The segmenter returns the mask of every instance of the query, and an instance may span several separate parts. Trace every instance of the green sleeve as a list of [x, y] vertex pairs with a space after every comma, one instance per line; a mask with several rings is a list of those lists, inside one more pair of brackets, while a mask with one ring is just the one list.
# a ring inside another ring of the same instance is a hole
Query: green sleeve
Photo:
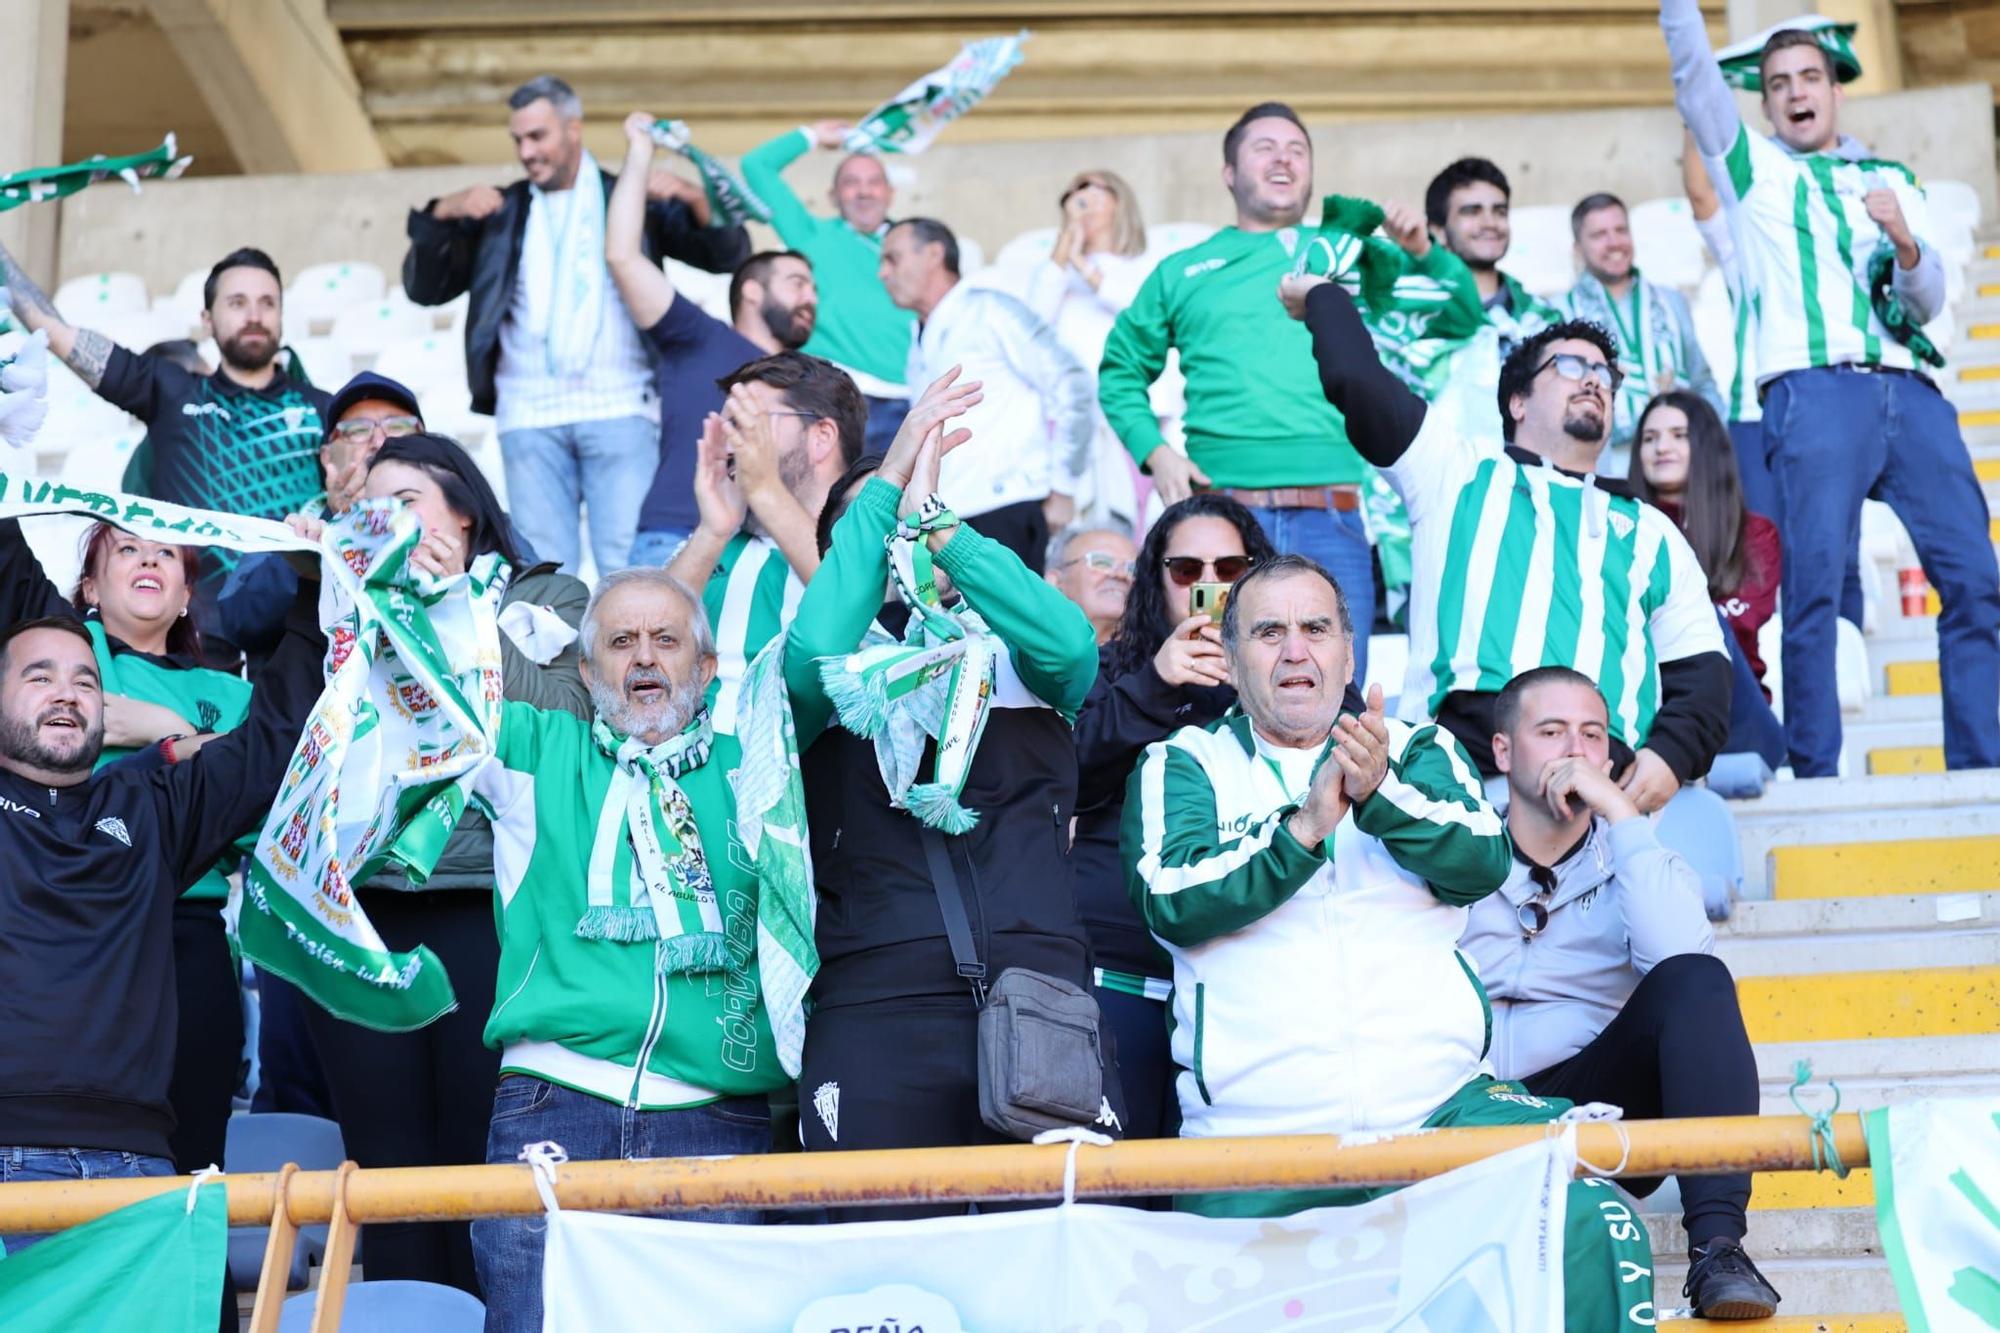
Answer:
[[1234, 837], [1219, 837], [1215, 798], [1209, 776], [1192, 753], [1167, 741], [1151, 745], [1129, 782], [1120, 839], [1130, 895], [1147, 927], [1165, 942], [1186, 948], [1243, 928], [1281, 907], [1325, 864], [1321, 856], [1303, 847], [1284, 825], [1295, 807], [1282, 808]]
[[1486, 321], [1484, 307], [1474, 276], [1462, 260], [1441, 243], [1433, 243], [1424, 258], [1408, 260], [1411, 271], [1433, 280], [1446, 290], [1450, 298], [1448, 303], [1436, 312], [1426, 330], [1427, 336], [1457, 340], [1472, 336]]
[[1378, 839], [1403, 869], [1424, 879], [1439, 900], [1457, 907], [1472, 904], [1498, 888], [1510, 872], [1511, 850], [1503, 822], [1485, 800], [1477, 774], [1457, 740], [1435, 725], [1408, 730], [1391, 723], [1404, 736], [1400, 746], [1393, 745], [1387, 775], [1375, 792], [1353, 810], [1358, 829]]
[[785, 639], [784, 671], [801, 752], [828, 726], [834, 710], [819, 679], [819, 659], [854, 652], [882, 607], [889, 574], [884, 540], [896, 525], [900, 492], [890, 483], [872, 476], [833, 528], [831, 545], [800, 599]]
[[1151, 404], [1149, 389], [1165, 369], [1171, 337], [1163, 280], [1165, 265], [1156, 265], [1141, 286], [1134, 300], [1118, 317], [1106, 341], [1099, 369], [1098, 388], [1100, 406], [1114, 433], [1141, 465], [1165, 440]]
[[[546, 664], [536, 664], [518, 649], [504, 631], [500, 634], [506, 697], [543, 709], [564, 711], [587, 720], [593, 711], [589, 693], [580, 676], [580, 641], [572, 642]], [[573, 629], [578, 629], [590, 596], [587, 588], [575, 578], [555, 574], [529, 595], [550, 597], [546, 606]]]
[[805, 130], [795, 128], [759, 146], [743, 156], [740, 165], [744, 182], [772, 211], [771, 223], [789, 248], [802, 249], [811, 243], [823, 224], [807, 209], [783, 178], [783, 170], [807, 152], [811, 145]]
[[1020, 678], [1038, 698], [1056, 708], [1072, 724], [1097, 675], [1098, 657], [1094, 632], [1080, 608], [1044, 579], [1035, 575], [1011, 550], [962, 523], [937, 554], [937, 563], [1007, 647]]

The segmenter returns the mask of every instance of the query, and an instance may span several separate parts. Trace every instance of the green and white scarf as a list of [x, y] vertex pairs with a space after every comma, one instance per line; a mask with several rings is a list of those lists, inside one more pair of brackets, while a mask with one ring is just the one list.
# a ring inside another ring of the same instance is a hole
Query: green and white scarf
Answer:
[[1613, 440], [1622, 440], [1633, 432], [1647, 404], [1663, 384], [1670, 386], [1684, 381], [1686, 369], [1679, 328], [1658, 290], [1635, 269], [1631, 288], [1622, 300], [1614, 299], [1599, 279], [1587, 272], [1580, 276], [1563, 303], [1572, 317], [1591, 321], [1616, 334], [1622, 379], [1615, 399]]
[[653, 143], [682, 155], [695, 167], [702, 181], [710, 209], [710, 227], [736, 226], [751, 221], [771, 223], [772, 209], [727, 164], [693, 144], [689, 127], [682, 121], [671, 119], [655, 120], [652, 132]]
[[1850, 22], [1840, 22], [1819, 14], [1808, 14], [1785, 20], [1750, 37], [1726, 46], [1716, 53], [1716, 58], [1726, 81], [1736, 88], [1753, 93], [1761, 93], [1760, 63], [1765, 45], [1775, 33], [1785, 30], [1809, 31], [1831, 58], [1837, 83], [1848, 83], [1860, 77], [1862, 69], [1853, 45], [1857, 24]]
[[[912, 614], [902, 642], [875, 627], [855, 653], [820, 659], [822, 683], [846, 730], [874, 741], [879, 770], [893, 803], [917, 816], [924, 824], [950, 834], [963, 834], [975, 826], [979, 817], [959, 800], [987, 718], [997, 673], [1000, 648], [982, 618], [969, 608], [946, 610], [937, 591], [931, 555], [923, 536], [955, 526], [959, 520], [932, 494], [885, 539], [894, 584]], [[926, 741], [936, 740], [931, 781], [916, 781]]]
[[924, 151], [944, 127], [975, 106], [1021, 61], [1028, 32], [1024, 29], [1016, 34], [968, 42], [948, 64], [913, 81], [898, 94], [869, 113], [848, 133], [844, 145], [847, 151], [914, 154]]
[[97, 155], [80, 162], [0, 174], [0, 213], [25, 204], [44, 202], [74, 194], [89, 186], [113, 178], [124, 180], [137, 192], [141, 178], [171, 179], [182, 174], [192, 159], [178, 154], [176, 137], [170, 132], [159, 147], [147, 153], [115, 158]]

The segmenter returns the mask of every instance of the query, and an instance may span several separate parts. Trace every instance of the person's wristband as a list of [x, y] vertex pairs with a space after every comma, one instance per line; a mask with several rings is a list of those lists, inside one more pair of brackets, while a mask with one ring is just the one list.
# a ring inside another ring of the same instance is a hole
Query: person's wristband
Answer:
[[158, 743], [164, 760], [170, 766], [180, 761], [176, 751], [176, 742], [187, 740], [186, 733], [179, 733], [163, 737]]

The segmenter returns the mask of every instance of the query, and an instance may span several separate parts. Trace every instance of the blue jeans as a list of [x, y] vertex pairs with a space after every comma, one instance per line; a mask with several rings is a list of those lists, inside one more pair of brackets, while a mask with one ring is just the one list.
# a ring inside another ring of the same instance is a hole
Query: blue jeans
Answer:
[[[1768, 518], [1779, 530], [1782, 539], [1785, 532], [1785, 525], [1766, 449], [1766, 440], [1762, 421], [1731, 421], [1727, 427], [1737, 458], [1740, 485], [1746, 509]], [[1848, 555], [1839, 604], [1839, 615], [1859, 629], [1863, 628], [1864, 601], [1858, 545]]]
[[886, 453], [909, 410], [910, 400], [903, 398], [886, 398], [865, 396], [868, 411], [863, 450], [868, 453]]
[[1835, 775], [1841, 750], [1841, 722], [1834, 673], [1837, 604], [1845, 561], [1858, 545], [1861, 500], [1874, 497], [1888, 503], [1907, 528], [1928, 579], [1940, 594], [1939, 640], [1946, 764], [1951, 769], [2000, 766], [2000, 576], [1990, 539], [1988, 510], [1950, 403], [1930, 383], [1915, 377], [1832, 367], [1790, 372], [1773, 381], [1764, 404], [1767, 450], [1783, 518], [1783, 663], [1786, 727], [1794, 772], [1801, 777]]
[[580, 559], [579, 506], [588, 506], [592, 555], [600, 575], [625, 567], [637, 530], [640, 511], [659, 465], [659, 425], [643, 417], [633, 416], [545, 428], [505, 431], [499, 437], [511, 515], [517, 528], [542, 559], [557, 562], [565, 574], [577, 574]]
[[[9, 1146], [0, 1146], [0, 1185], [36, 1181], [66, 1181], [117, 1178], [166, 1177], [176, 1175], [174, 1164], [167, 1158], [113, 1150]], [[51, 1233], [0, 1236], [0, 1255], [16, 1255]]]
[[690, 535], [688, 532], [664, 530], [643, 530], [637, 534], [626, 561], [632, 567], [664, 567]]
[[1368, 644], [1376, 609], [1373, 558], [1362, 513], [1353, 511], [1252, 507], [1250, 511], [1280, 553], [1303, 555], [1318, 561], [1333, 575], [1345, 597], [1354, 627], [1354, 679], [1357, 687], [1365, 689]]
[[[572, 1160], [609, 1160], [764, 1153], [771, 1144], [768, 1100], [762, 1097], [726, 1098], [703, 1106], [681, 1110], [639, 1111], [530, 1076], [507, 1074], [498, 1081], [488, 1138], [487, 1163], [515, 1163], [524, 1145], [549, 1140], [560, 1144]], [[488, 1333], [534, 1333], [543, 1327], [542, 1259], [546, 1236], [546, 1217], [540, 1214], [477, 1220], [471, 1227], [475, 1262], [486, 1305]], [[759, 1224], [763, 1219], [758, 1209], [660, 1213], [651, 1216], [720, 1223]]]
[[1785, 755], [1785, 731], [1764, 696], [1761, 684], [1733, 630], [1718, 611], [1724, 639], [1731, 661], [1733, 682], [1729, 731], [1720, 753], [1757, 753], [1773, 771], [1783, 766]]

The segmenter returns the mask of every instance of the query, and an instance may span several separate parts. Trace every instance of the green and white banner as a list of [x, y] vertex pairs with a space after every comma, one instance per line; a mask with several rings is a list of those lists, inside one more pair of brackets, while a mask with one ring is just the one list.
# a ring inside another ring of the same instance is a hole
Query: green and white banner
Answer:
[[692, 133], [685, 122], [672, 119], [655, 120], [652, 133], [654, 143], [686, 158], [696, 169], [702, 181], [711, 212], [710, 226], [720, 227], [735, 226], [751, 221], [770, 223], [772, 216], [771, 208], [728, 165], [692, 142]]
[[94, 1221], [55, 1234], [11, 1256], [0, 1257], [0, 1326], [12, 1333], [76, 1333], [80, 1330], [147, 1330], [151, 1333], [209, 1333], [216, 1328], [228, 1247], [227, 1201], [223, 1183], [216, 1178], [189, 1190], [174, 1190], [112, 1212]]
[[1992, 1333], [2000, 1328], [2000, 1099], [1942, 1097], [1865, 1112], [1864, 1122], [1874, 1180], [1878, 1227], [1909, 1333]]
[[1563, 1238], [1574, 1149], [1560, 1135], [1353, 1207], [1317, 1209], [1278, 1219], [1224, 1219], [1087, 1204], [962, 1217], [801, 1227], [747, 1227], [665, 1221], [565, 1210], [549, 1213], [544, 1278], [545, 1326], [554, 1333], [656, 1325], [662, 1311], [698, 1312], [704, 1326], [817, 1333], [866, 1328], [931, 1333], [1117, 1329], [1121, 1332], [1313, 1328], [1356, 1333], [1545, 1333], [1564, 1324]]
[[136, 191], [142, 178], [172, 178], [181, 174], [191, 162], [191, 157], [179, 155], [175, 136], [169, 133], [159, 147], [147, 153], [114, 158], [98, 155], [77, 163], [0, 174], [0, 213], [25, 204], [42, 202], [77, 193], [90, 185], [114, 178], [126, 181]]
[[1029, 34], [1025, 29], [1016, 34], [967, 42], [952, 61], [912, 82], [896, 96], [871, 111], [848, 133], [844, 146], [849, 152], [922, 153], [945, 126], [981, 101], [1022, 60], [1023, 46]]
[[1811, 33], [1831, 59], [1837, 82], [1848, 83], [1860, 77], [1862, 70], [1853, 42], [1858, 27], [1855, 23], [1838, 21], [1820, 14], [1807, 14], [1784, 20], [1750, 37], [1728, 45], [1717, 52], [1716, 57], [1726, 81], [1735, 87], [1753, 93], [1761, 93], [1761, 58], [1764, 47], [1773, 35], [1783, 30], [1797, 30]]

